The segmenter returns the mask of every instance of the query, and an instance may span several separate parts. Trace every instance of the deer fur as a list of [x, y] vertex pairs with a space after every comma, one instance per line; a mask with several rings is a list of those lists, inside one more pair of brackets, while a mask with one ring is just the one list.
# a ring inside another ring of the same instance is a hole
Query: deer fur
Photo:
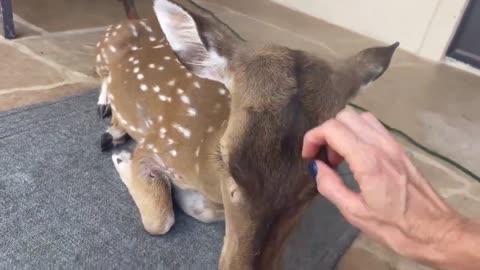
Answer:
[[314, 182], [301, 155], [303, 136], [309, 130], [335, 115], [356, 95], [360, 88], [379, 78], [388, 67], [398, 43], [385, 47], [368, 48], [349, 58], [330, 63], [306, 52], [276, 45], [255, 45], [245, 41], [208, 11], [189, 1], [156, 0], [153, 4], [157, 19], [127, 22], [111, 28], [98, 46], [97, 70], [103, 79], [112, 110], [112, 125], [104, 136], [113, 145], [122, 143], [122, 137], [128, 134], [138, 143], [132, 154], [123, 152], [112, 156], [114, 164], [138, 207], [145, 229], [152, 234], [166, 234], [174, 223], [171, 194], [184, 212], [203, 222], [215, 222], [225, 218], [226, 230], [223, 247], [219, 262], [219, 269], [281, 269], [283, 265], [283, 248], [288, 237], [301, 216], [302, 212], [317, 194]]

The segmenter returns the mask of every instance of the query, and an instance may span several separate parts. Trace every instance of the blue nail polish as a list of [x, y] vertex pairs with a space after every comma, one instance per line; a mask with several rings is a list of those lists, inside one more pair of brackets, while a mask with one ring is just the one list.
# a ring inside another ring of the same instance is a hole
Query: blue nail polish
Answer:
[[308, 168], [311, 175], [315, 178], [316, 178], [318, 170], [316, 163], [314, 160], [311, 160], [308, 164]]

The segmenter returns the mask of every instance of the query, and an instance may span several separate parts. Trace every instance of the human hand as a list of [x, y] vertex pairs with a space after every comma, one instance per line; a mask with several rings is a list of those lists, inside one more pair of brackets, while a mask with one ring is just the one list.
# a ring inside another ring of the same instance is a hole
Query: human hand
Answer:
[[314, 159], [321, 146], [327, 146], [329, 162], [335, 166], [345, 159], [360, 187], [360, 193], [356, 193], [347, 188], [334, 170], [321, 161], [316, 161], [317, 171], [317, 187], [319, 192], [337, 206], [347, 220], [373, 239], [386, 245], [401, 255], [425, 262], [431, 262], [444, 254], [442, 248], [460, 237], [457, 232], [465, 221], [442, 200], [414, 166], [401, 146], [390, 135], [380, 122], [370, 113], [358, 114], [350, 110], [343, 110], [335, 118], [308, 132], [304, 138], [303, 155], [304, 159]]

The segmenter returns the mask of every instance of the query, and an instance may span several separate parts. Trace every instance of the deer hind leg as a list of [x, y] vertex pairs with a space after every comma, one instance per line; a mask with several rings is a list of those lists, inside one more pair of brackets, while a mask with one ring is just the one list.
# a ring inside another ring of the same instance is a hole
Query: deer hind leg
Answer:
[[180, 208], [187, 214], [192, 217], [202, 222], [207, 223], [211, 223], [220, 221], [224, 220], [224, 211], [223, 206], [212, 202], [199, 192], [193, 190], [183, 189], [174, 185], [174, 196], [175, 200]]
[[103, 119], [111, 115], [111, 108], [110, 104], [111, 102], [109, 98], [108, 87], [108, 78], [103, 78], [103, 80], [101, 86], [99, 97], [97, 103], [97, 110], [98, 116], [102, 119]]
[[125, 151], [112, 155], [112, 159], [122, 181], [126, 186], [136, 205], [140, 213], [143, 225], [146, 231], [153, 235], [161, 235], [167, 233], [173, 225], [175, 221], [171, 193], [171, 183], [168, 175], [151, 154], [146, 152], [141, 148], [137, 147], [133, 155]]
[[118, 145], [124, 144], [127, 140], [128, 140], [129, 136], [125, 129], [121, 126], [115, 114], [113, 114], [112, 117], [111, 123], [107, 130], [102, 134], [100, 142], [102, 152], [107, 151]]

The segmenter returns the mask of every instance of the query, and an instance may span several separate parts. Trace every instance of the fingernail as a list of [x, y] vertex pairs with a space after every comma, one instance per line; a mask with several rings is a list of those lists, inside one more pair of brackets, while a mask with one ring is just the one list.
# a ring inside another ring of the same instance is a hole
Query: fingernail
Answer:
[[308, 164], [308, 168], [311, 175], [315, 178], [316, 178], [318, 170], [316, 163], [314, 160], [311, 160]]

